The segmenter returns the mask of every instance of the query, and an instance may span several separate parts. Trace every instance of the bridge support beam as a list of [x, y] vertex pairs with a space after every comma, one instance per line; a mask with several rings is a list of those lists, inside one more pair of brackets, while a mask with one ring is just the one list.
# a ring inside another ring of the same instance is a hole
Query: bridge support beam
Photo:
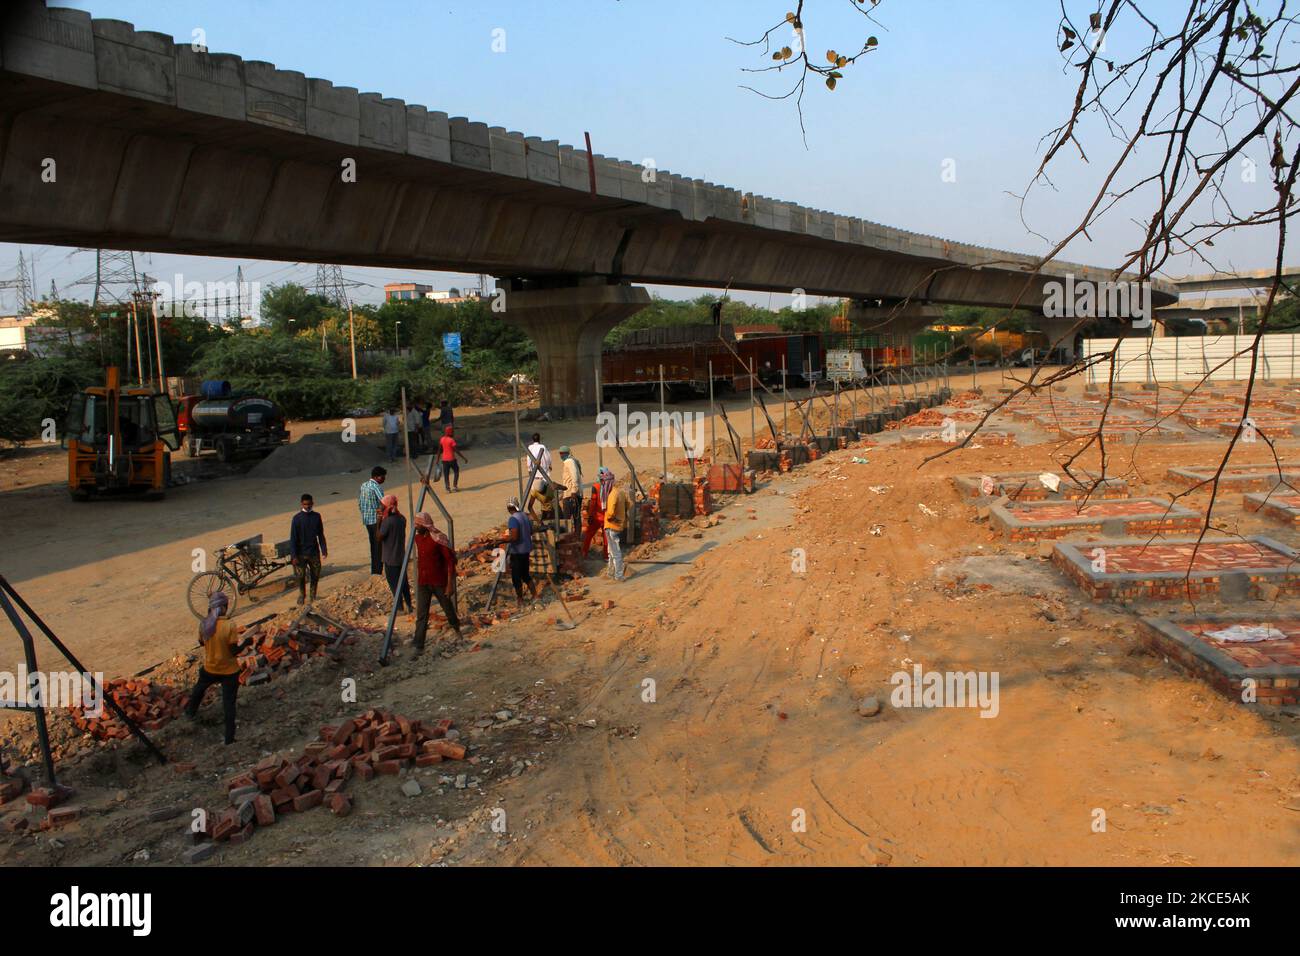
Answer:
[[897, 336], [905, 344], [910, 345], [914, 336], [932, 324], [942, 320], [943, 312], [942, 307], [913, 303], [895, 306], [884, 306], [866, 305], [857, 301], [850, 301], [847, 317], [852, 329], [856, 332]]
[[644, 288], [602, 282], [546, 288], [531, 288], [525, 283], [503, 283], [504, 307], [503, 318], [528, 334], [538, 349], [540, 408], [552, 417], [574, 418], [594, 415], [596, 410], [596, 385], [595, 370], [606, 334], [622, 321], [649, 305], [652, 298]]

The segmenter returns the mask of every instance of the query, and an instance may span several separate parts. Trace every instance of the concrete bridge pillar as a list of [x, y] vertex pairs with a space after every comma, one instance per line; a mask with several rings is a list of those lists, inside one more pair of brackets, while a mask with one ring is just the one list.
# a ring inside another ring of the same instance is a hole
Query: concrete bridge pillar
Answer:
[[554, 417], [574, 418], [594, 415], [596, 410], [596, 369], [605, 335], [622, 321], [650, 304], [651, 298], [646, 289], [625, 284], [611, 284], [602, 282], [537, 288], [521, 282], [503, 282], [504, 305], [503, 318], [527, 333], [538, 349], [540, 408]]

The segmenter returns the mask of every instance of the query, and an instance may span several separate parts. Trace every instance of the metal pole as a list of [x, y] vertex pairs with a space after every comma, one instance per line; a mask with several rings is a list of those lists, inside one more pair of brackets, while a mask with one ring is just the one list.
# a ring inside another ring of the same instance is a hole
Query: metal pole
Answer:
[[520, 453], [522, 449], [520, 438], [519, 419], [518, 379], [517, 374], [512, 376], [513, 394], [513, 404], [514, 426], [516, 442], [516, 457], [518, 493], [522, 509], [523, 506], [523, 487], [522, 458]]
[[782, 383], [783, 405], [782, 412], [783, 418], [782, 437], [788, 434], [788, 406], [789, 400], [788, 393], [787, 376], [786, 357], [783, 353], [782, 357], [781, 378]]
[[666, 482], [667, 478], [667, 442], [663, 436], [664, 422], [666, 421], [664, 367], [661, 363], [658, 367], [659, 373], [659, 384], [661, 416], [659, 427], [659, 439], [661, 447], [662, 469], [662, 480]]
[[751, 448], [756, 448], [756, 425], [755, 412], [754, 389], [754, 378], [755, 368], [753, 356], [749, 361], [749, 385], [750, 401], [751, 423]]
[[126, 381], [131, 381], [132, 363], [132, 354], [131, 331], [134, 325], [135, 313], [135, 304], [133, 301], [128, 308], [126, 328]]
[[714, 390], [713, 363], [709, 359], [708, 364], [709, 390], [710, 418], [710, 431], [711, 439], [710, 443], [709, 462], [711, 465], [716, 459], [716, 417], [714, 403]]
[[[597, 357], [595, 364], [596, 402], [597, 422], [599, 423], [601, 413], [603, 409], [603, 390], [601, 372], [602, 374], [602, 359]], [[598, 468], [603, 466], [603, 446], [599, 439], [599, 428], [596, 433], [598, 437], [597, 444]]]

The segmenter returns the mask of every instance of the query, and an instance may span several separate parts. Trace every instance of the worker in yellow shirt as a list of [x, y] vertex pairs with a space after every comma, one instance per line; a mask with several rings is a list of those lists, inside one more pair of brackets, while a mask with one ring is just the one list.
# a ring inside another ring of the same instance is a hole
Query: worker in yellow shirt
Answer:
[[235, 655], [249, 642], [238, 643], [241, 628], [224, 619], [228, 606], [228, 596], [219, 590], [210, 596], [208, 616], [199, 624], [199, 639], [204, 652], [196, 683], [186, 708], [187, 717], [194, 718], [209, 686], [215, 683], [221, 685], [225, 728], [225, 744], [232, 744], [235, 740], [236, 714], [236, 700], [240, 667]]
[[624, 561], [620, 536], [626, 525], [628, 510], [628, 502], [626, 494], [616, 487], [614, 474], [609, 468], [601, 467], [598, 472], [602, 500], [605, 502], [604, 519], [604, 529], [609, 555], [609, 568], [612, 579], [616, 581], [624, 581]]

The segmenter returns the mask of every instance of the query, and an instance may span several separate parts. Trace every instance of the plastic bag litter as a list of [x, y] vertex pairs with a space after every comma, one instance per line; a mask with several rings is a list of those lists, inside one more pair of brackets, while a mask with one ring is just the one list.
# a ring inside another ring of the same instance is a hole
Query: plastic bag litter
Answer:
[[1059, 477], [1052, 473], [1045, 472], [1039, 475], [1039, 480], [1042, 485], [1050, 491], [1054, 492], [1059, 489], [1060, 481]]
[[1279, 630], [1269, 625], [1236, 625], [1223, 630], [1206, 632], [1206, 636], [1220, 642], [1229, 643], [1251, 643], [1283, 639], [1286, 635]]

